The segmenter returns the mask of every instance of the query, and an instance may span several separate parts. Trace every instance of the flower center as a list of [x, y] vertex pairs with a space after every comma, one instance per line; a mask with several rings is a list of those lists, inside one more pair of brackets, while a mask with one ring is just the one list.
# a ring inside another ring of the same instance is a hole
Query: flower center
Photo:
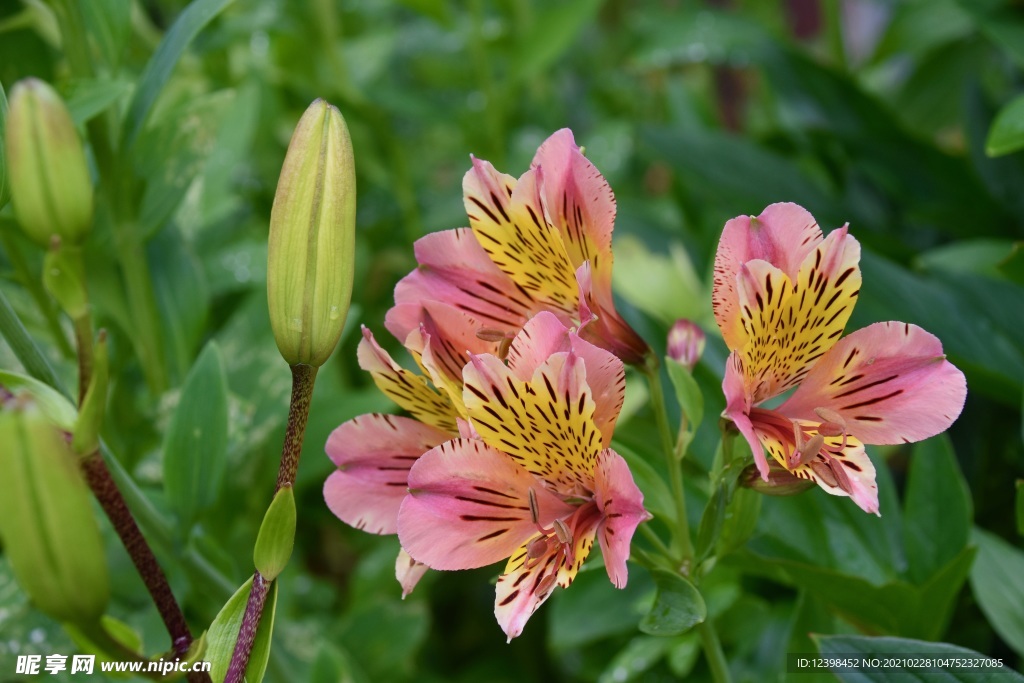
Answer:
[[541, 535], [528, 544], [525, 568], [529, 570], [535, 568], [552, 550], [556, 551], [552, 562], [548, 562], [546, 572], [540, 579], [534, 591], [539, 596], [546, 596], [555, 586], [560, 568], [565, 564], [573, 564], [575, 557], [575, 547], [573, 533], [569, 526], [560, 519], [554, 519], [550, 528], [543, 527], [539, 521], [539, 507], [532, 487], [528, 492], [529, 503], [532, 520]]
[[[838, 444], [839, 452], [846, 448], [848, 436], [845, 420], [837, 413], [827, 408], [816, 408], [815, 413], [822, 421], [816, 425], [790, 419], [772, 410], [753, 408], [750, 414], [752, 420], [782, 446], [784, 453], [784, 465], [790, 471], [806, 466], [827, 486], [840, 488], [848, 494], [852, 494], [852, 485], [844, 465], [833, 455]], [[826, 438], [842, 437], [841, 443], [827, 447]]]

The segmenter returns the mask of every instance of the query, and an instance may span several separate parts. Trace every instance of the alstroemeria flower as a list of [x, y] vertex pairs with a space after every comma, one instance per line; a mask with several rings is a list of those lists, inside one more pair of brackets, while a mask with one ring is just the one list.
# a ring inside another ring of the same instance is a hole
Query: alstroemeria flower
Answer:
[[[407, 492], [407, 477], [410, 467], [423, 453], [467, 430], [467, 424], [460, 417], [464, 411], [462, 404], [461, 371], [470, 351], [483, 352], [493, 349], [494, 345], [472, 336], [467, 339], [453, 339], [442, 331], [450, 315], [461, 318], [463, 313], [431, 304], [423, 311], [421, 324], [407, 335], [404, 345], [427, 375], [415, 374], [396, 363], [365, 328], [358, 350], [359, 367], [370, 372], [379, 389], [414, 417], [379, 414], [361, 415], [340, 425], [329, 436], [325, 450], [338, 469], [329, 476], [324, 485], [324, 499], [333, 513], [350, 526], [376, 534], [396, 534], [399, 507]], [[426, 569], [401, 552], [396, 564], [396, 575], [406, 595]], [[466, 348], [460, 364], [458, 348]], [[466, 325], [451, 325], [457, 329], [466, 329]], [[458, 378], [457, 387], [452, 378], [453, 373]]]
[[473, 355], [464, 370], [464, 403], [470, 422], [479, 438], [456, 438], [429, 451], [417, 460], [408, 474], [409, 494], [402, 504], [398, 520], [399, 541], [410, 556], [434, 569], [451, 570], [477, 568], [507, 559], [506, 569], [498, 581], [495, 608], [497, 621], [510, 639], [520, 634], [527, 620], [557, 586], [569, 586], [597, 537], [609, 577], [616, 587], [625, 586], [630, 542], [637, 525], [649, 517], [625, 461], [609, 445], [625, 392], [622, 360], [578, 337], [551, 313], [541, 312], [528, 321], [509, 347], [507, 365], [494, 355]]
[[[875, 470], [863, 444], [899, 444], [922, 440], [946, 430], [960, 414], [966, 395], [965, 375], [945, 359], [939, 339], [917, 326], [898, 322], [877, 323], [840, 338], [860, 291], [860, 246], [843, 226], [824, 238], [813, 216], [796, 204], [773, 204], [757, 217], [740, 216], [727, 222], [716, 254], [713, 299], [714, 314], [731, 353], [723, 384], [727, 405], [725, 412], [748, 441], [763, 480], [768, 481], [769, 468], [764, 451], [796, 476], [813, 481], [830, 494], [850, 496], [864, 511], [879, 513]], [[767, 408], [764, 403], [796, 387], [795, 391], [777, 407]]]
[[[539, 148], [528, 171], [517, 180], [495, 170], [490, 163], [474, 158], [462, 184], [470, 227], [434, 233], [418, 240], [414, 248], [419, 267], [398, 284], [395, 293], [397, 308], [429, 301], [444, 302], [474, 318], [479, 326], [474, 330], [483, 340], [510, 340], [534, 314], [549, 310], [568, 326], [581, 325], [579, 335], [630, 363], [642, 363], [650, 349], [615, 310], [611, 286], [612, 255], [611, 242], [616, 209], [614, 196], [607, 182], [576, 145], [570, 130], [563, 129], [550, 136]], [[421, 321], [408, 310], [388, 317], [388, 328], [397, 338], [404, 339]]]

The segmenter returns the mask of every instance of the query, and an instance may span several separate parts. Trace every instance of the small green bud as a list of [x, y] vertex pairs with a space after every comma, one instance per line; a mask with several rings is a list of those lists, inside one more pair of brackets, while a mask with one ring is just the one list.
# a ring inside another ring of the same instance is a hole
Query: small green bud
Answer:
[[350, 302], [353, 281], [356, 190], [352, 145], [344, 119], [336, 108], [319, 99], [312, 103], [300, 119], [290, 143], [282, 169], [271, 214], [268, 259], [268, 300], [272, 329], [281, 354], [290, 365], [303, 364], [320, 367], [332, 353], [341, 335]]
[[103, 423], [106, 405], [109, 374], [109, 364], [105, 330], [100, 330], [97, 342], [94, 346], [90, 383], [82, 402], [74, 429], [71, 443], [72, 449], [78, 456], [87, 456], [97, 451], [99, 447], [99, 433]]
[[45, 288], [69, 317], [75, 320], [88, 315], [89, 310], [85, 279], [84, 265], [80, 247], [63, 245], [59, 237], [54, 237], [44, 258], [43, 267], [43, 283]]
[[15, 84], [11, 94], [6, 133], [7, 169], [15, 217], [27, 235], [41, 247], [48, 247], [54, 234], [70, 245], [80, 244], [91, 228], [93, 216], [93, 190], [82, 143], [66, 107], [57, 93], [47, 83], [30, 77]]
[[755, 464], [751, 464], [744, 468], [740, 475], [739, 480], [740, 485], [766, 495], [779, 496], [790, 496], [802, 493], [815, 485], [813, 481], [797, 477], [772, 458], [768, 458], [769, 468], [768, 481], [763, 480]]
[[288, 563], [293, 550], [296, 525], [296, 510], [293, 490], [291, 486], [283, 486], [276, 494], [263, 519], [254, 549], [254, 566], [267, 581], [274, 580]]
[[14, 395], [4, 392], [0, 397], [3, 404], [0, 414], [0, 478], [4, 489], [0, 499], [0, 537], [18, 583], [38, 608], [55, 619], [78, 624], [95, 622], [104, 612], [109, 596], [108, 570], [99, 528], [93, 513], [89, 491], [63, 433], [45, 417], [32, 400], [25, 394]]

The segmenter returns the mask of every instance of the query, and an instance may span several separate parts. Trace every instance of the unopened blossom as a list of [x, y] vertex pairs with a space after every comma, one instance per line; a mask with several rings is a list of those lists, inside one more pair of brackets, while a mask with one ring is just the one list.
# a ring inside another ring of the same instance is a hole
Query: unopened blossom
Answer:
[[637, 525], [649, 517], [625, 461], [609, 445], [625, 392], [622, 360], [584, 340], [546, 311], [530, 319], [508, 348], [507, 365], [494, 354], [473, 355], [464, 370], [464, 403], [473, 437], [450, 440], [420, 456], [408, 473], [409, 494], [403, 501], [398, 519], [398, 534], [404, 550], [417, 561], [440, 570], [470, 569], [508, 560], [496, 588], [495, 615], [509, 639], [519, 635], [531, 614], [549, 597], [556, 586], [569, 587], [596, 539], [600, 543], [609, 578], [617, 588], [626, 585], [630, 540]]
[[387, 317], [388, 330], [402, 340], [421, 323], [419, 306], [426, 301], [444, 302], [473, 320], [473, 332], [504, 349], [529, 318], [541, 311], [550, 311], [568, 326], [580, 325], [580, 336], [632, 364], [642, 363], [650, 349], [615, 310], [611, 289], [612, 255], [611, 242], [616, 209], [614, 195], [605, 179], [576, 145], [571, 131], [563, 129], [550, 136], [539, 148], [528, 171], [518, 179], [496, 171], [490, 163], [474, 158], [462, 184], [470, 227], [433, 233], [418, 240], [414, 248], [419, 267], [400, 282], [395, 291], [396, 308]]
[[[757, 217], [740, 216], [727, 222], [716, 254], [713, 295], [714, 314], [730, 352], [723, 385], [727, 401], [725, 412], [748, 441], [762, 478], [769, 482], [769, 465], [764, 451], [796, 477], [813, 481], [830, 494], [850, 496], [865, 512], [879, 512], [875, 471], [863, 445], [917, 442], [946, 430], [960, 414], [967, 393], [964, 375], [945, 358], [939, 339], [917, 326], [900, 322], [879, 322], [840, 338], [860, 291], [860, 245], [843, 226], [824, 238], [813, 216], [796, 204], [773, 204]], [[768, 408], [766, 402], [793, 389], [793, 393], [777, 407]]]
[[688, 319], [680, 319], [674, 323], [668, 334], [666, 353], [668, 357], [684, 366], [691, 372], [696, 365], [703, 353], [706, 341], [705, 335], [700, 326]]

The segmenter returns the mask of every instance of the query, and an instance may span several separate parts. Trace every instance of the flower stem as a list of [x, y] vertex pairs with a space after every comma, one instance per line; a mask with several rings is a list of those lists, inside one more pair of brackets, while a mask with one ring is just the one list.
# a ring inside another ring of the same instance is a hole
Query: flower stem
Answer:
[[701, 639], [703, 649], [715, 683], [731, 683], [731, 676], [723, 650], [715, 628], [709, 618], [696, 626]]
[[[175, 598], [164, 573], [135, 521], [98, 450], [82, 459], [81, 466], [89, 485], [122, 542], [153, 600], [171, 639], [173, 653], [180, 658], [186, 656], [193, 639], [182, 611]], [[188, 677], [191, 682], [209, 681], [209, 675], [196, 673]]]
[[73, 318], [73, 326], [78, 353], [79, 387], [78, 399], [79, 407], [84, 400], [91, 380], [94, 356], [92, 322], [88, 314]]
[[682, 549], [684, 563], [694, 555], [690, 535], [680, 463], [675, 454], [676, 450], [671, 433], [658, 367], [649, 367], [645, 369], [649, 382], [652, 407], [662, 443], [662, 448], [669, 474], [671, 491], [674, 499], [676, 516], [675, 522], [676, 528], [674, 534]]
[[[291, 366], [293, 379], [288, 420], [282, 451], [275, 493], [284, 486], [294, 485], [303, 443], [316, 376], [318, 368], [310, 365], [298, 364]], [[225, 683], [240, 683], [244, 678], [268, 593], [273, 582], [264, 578], [258, 569], [254, 572], [252, 585], [233, 653], [225, 679]]]

